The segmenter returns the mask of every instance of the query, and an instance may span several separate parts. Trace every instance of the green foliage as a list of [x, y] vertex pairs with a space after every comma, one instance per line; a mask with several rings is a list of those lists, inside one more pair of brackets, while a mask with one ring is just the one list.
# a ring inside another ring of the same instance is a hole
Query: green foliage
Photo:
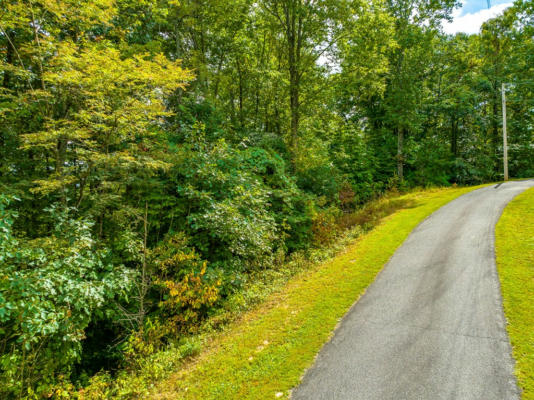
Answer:
[[193, 250], [188, 249], [183, 235], [178, 234], [167, 238], [153, 251], [153, 256], [156, 267], [154, 284], [159, 293], [158, 311], [157, 316], [170, 330], [176, 337], [178, 333], [188, 332], [197, 328], [201, 319], [206, 316], [207, 310], [219, 299], [219, 287], [222, 281], [207, 273], [207, 262], [201, 260], [198, 254]]
[[[345, 228], [373, 226], [375, 210], [364, 206], [385, 192], [419, 186], [480, 183], [501, 178], [501, 82], [507, 83], [510, 172], [516, 178], [534, 174], [534, 148], [532, 4], [519, 0], [502, 15], [485, 23], [480, 34], [447, 36], [441, 32], [440, 23], [451, 16], [455, 0], [360, 1], [246, 0], [94, 0], [83, 2], [71, 0], [5, 1], [0, 16], [0, 190], [2, 197], [0, 228], [0, 319], [0, 355], [4, 397], [29, 396], [63, 386], [69, 390], [91, 381], [102, 389], [101, 396], [144, 396], [126, 384], [120, 369], [147, 369], [146, 377], [163, 373], [147, 361], [205, 328], [221, 310], [259, 302], [263, 288], [242, 293], [252, 281], [269, 289], [269, 281], [259, 277], [263, 271], [284, 271], [283, 260], [297, 260], [335, 242]], [[176, 366], [180, 358], [164, 357], [164, 364]], [[120, 383], [110, 393], [108, 385], [116, 377]], [[19, 198], [6, 207], [7, 199]]]
[[225, 263], [231, 268], [243, 269], [270, 262], [274, 251], [281, 247], [290, 247], [295, 240], [305, 240], [298, 231], [302, 224], [309, 223], [311, 217], [306, 200], [286, 171], [284, 161], [270, 150], [243, 145], [232, 145], [222, 139], [211, 143], [206, 140], [204, 125], [198, 122], [187, 135], [186, 141], [176, 147], [175, 166], [171, 171], [172, 181], [176, 186], [176, 193], [183, 199], [179, 209], [173, 210], [174, 217], [178, 216], [183, 222], [181, 229], [185, 229], [197, 249], [212, 262]]
[[55, 223], [52, 236], [44, 239], [20, 240], [12, 236], [13, 214], [6, 209], [8, 201], [4, 196], [0, 200], [0, 215], [2, 235], [0, 246], [0, 319], [2, 326], [0, 333], [0, 345], [3, 350], [0, 359], [0, 375], [3, 383], [0, 393], [3, 397], [15, 395], [21, 396], [46, 393], [52, 389], [58, 376], [68, 376], [73, 363], [79, 360], [84, 331], [93, 318], [114, 313], [113, 301], [127, 294], [134, 277], [132, 273], [120, 266], [114, 266], [109, 263], [109, 252], [104, 248], [100, 248], [91, 234], [92, 223], [85, 220], [72, 220], [67, 212], [55, 206], [49, 210]]
[[219, 259], [239, 258], [250, 262], [259, 261], [270, 253], [276, 236], [276, 229], [274, 219], [269, 211], [268, 201], [270, 193], [254, 173], [254, 166], [246, 165], [253, 161], [248, 157], [255, 156], [248, 151], [243, 152], [231, 148], [222, 140], [209, 149], [202, 149], [196, 154], [184, 149], [182, 155], [188, 158], [182, 165], [192, 167], [192, 169], [181, 171], [184, 177], [194, 176], [196, 180], [187, 182], [178, 187], [178, 193], [188, 200], [194, 208], [190, 212], [187, 219], [195, 238], [196, 245], [204, 252], [216, 255]]

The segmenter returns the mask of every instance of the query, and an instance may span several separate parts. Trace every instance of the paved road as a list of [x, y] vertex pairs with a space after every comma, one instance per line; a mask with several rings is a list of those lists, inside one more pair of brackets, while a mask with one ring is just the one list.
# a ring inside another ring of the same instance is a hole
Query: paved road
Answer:
[[344, 318], [331, 341], [321, 350], [315, 364], [306, 374], [300, 386], [293, 391], [292, 400], [500, 400], [519, 399], [519, 393], [513, 373], [513, 360], [506, 330], [494, 253], [494, 228], [506, 204], [525, 189], [534, 185], [534, 181], [507, 183], [471, 192], [451, 202], [436, 212], [419, 225], [399, 249], [362, 298], [356, 303]]

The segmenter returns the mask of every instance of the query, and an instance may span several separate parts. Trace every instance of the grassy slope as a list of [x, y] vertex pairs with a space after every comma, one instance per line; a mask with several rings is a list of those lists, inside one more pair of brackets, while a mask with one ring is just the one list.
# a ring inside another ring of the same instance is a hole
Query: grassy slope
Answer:
[[297, 386], [303, 373], [312, 364], [316, 354], [328, 339], [339, 320], [362, 294], [394, 252], [403, 242], [409, 234], [423, 219], [448, 202], [474, 188], [453, 188], [413, 193], [400, 197], [404, 207], [382, 221], [374, 230], [358, 239], [341, 254], [329, 261], [293, 278], [282, 291], [271, 296], [268, 301], [253, 311], [247, 313], [224, 333], [215, 338], [200, 355], [164, 382], [156, 386], [151, 398], [160, 399], [254, 399], [287, 398], [291, 388]]
[[529, 189], [514, 199], [506, 208], [496, 228], [496, 248], [497, 262], [503, 297], [504, 308], [508, 323], [507, 327], [513, 347], [513, 354], [516, 361], [516, 373], [519, 383], [523, 390], [523, 400], [534, 400], [534, 189]]

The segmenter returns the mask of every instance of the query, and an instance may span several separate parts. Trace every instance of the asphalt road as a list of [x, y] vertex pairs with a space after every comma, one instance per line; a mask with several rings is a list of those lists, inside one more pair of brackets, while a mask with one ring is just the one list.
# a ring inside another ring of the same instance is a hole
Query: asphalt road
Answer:
[[420, 224], [397, 251], [367, 291], [342, 320], [331, 341], [321, 350], [313, 367], [306, 373], [300, 386], [293, 391], [292, 400], [456, 400], [500, 400], [519, 399], [520, 393], [514, 376], [510, 342], [506, 332], [494, 250], [494, 228], [506, 204], [525, 189], [534, 185], [534, 180], [507, 183], [473, 191], [447, 204]]

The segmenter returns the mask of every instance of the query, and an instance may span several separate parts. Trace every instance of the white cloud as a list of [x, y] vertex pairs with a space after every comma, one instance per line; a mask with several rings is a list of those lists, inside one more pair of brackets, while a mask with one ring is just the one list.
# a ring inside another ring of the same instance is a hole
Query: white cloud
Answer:
[[453, 12], [453, 22], [449, 22], [443, 24], [444, 30], [447, 34], [454, 34], [458, 32], [462, 32], [470, 34], [478, 33], [481, 27], [484, 22], [501, 14], [506, 8], [510, 7], [514, 3], [503, 3], [492, 7], [489, 9], [483, 9], [475, 13], [462, 15], [462, 10], [458, 9]]

